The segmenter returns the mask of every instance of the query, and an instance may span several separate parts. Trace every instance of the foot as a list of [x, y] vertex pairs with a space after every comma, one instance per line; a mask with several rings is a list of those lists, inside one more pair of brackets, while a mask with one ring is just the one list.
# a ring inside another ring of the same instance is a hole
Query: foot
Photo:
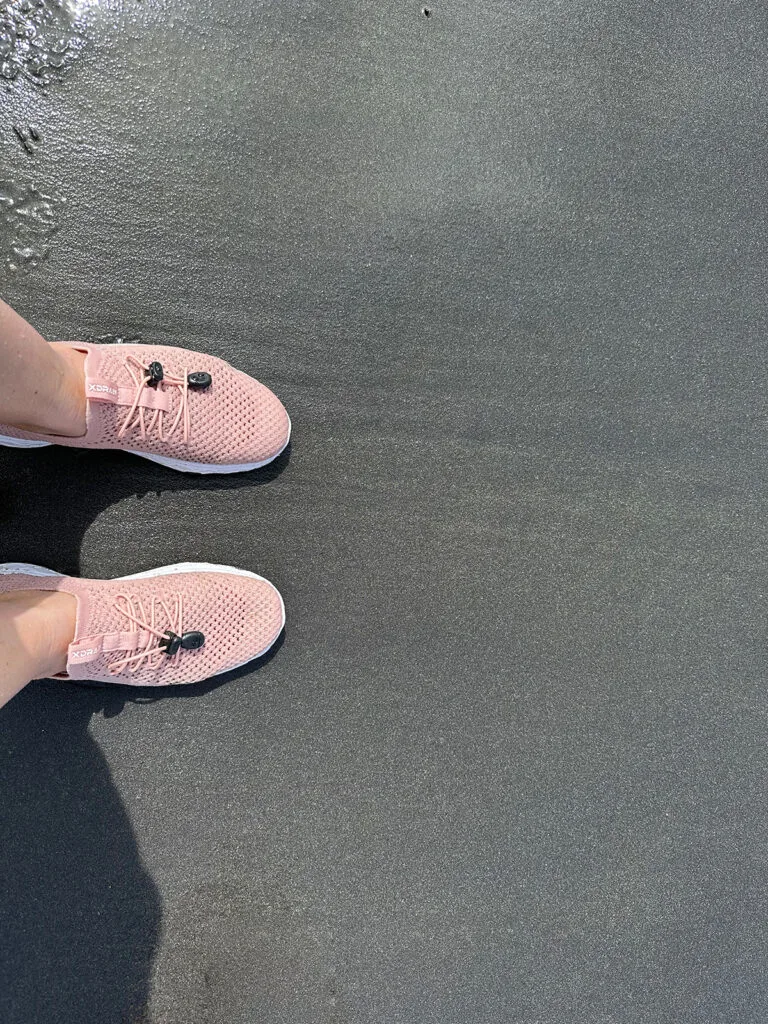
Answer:
[[170, 566], [115, 580], [81, 580], [32, 565], [10, 563], [0, 566], [0, 603], [28, 602], [21, 646], [34, 661], [35, 671], [26, 678], [65, 674], [68, 678], [148, 686], [159, 686], [198, 682], [234, 669], [266, 653], [281, 634], [285, 619], [282, 597], [272, 584], [255, 574], [230, 567], [194, 563]]
[[217, 358], [178, 348], [149, 345], [102, 345], [55, 343], [62, 353], [65, 393], [84, 385], [83, 409], [73, 401], [61, 403], [70, 411], [56, 421], [60, 430], [29, 430], [0, 425], [0, 443], [18, 447], [33, 447], [52, 443], [76, 447], [123, 449], [179, 471], [203, 473], [230, 473], [252, 470], [273, 461], [286, 447], [290, 437], [291, 421], [277, 397], [259, 382]]

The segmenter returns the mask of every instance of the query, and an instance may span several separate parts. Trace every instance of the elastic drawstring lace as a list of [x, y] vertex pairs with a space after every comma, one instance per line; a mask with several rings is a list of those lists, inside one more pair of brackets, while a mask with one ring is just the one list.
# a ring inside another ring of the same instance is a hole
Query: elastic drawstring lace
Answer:
[[[172, 594], [173, 608], [164, 599], [151, 598], [150, 615], [146, 615], [143, 602], [139, 599], [133, 600], [125, 594], [118, 594], [113, 607], [135, 627], [150, 634], [148, 644], [139, 653], [116, 660], [109, 665], [109, 673], [116, 676], [125, 669], [134, 674], [146, 664], [151, 669], [157, 669], [163, 661], [176, 663], [179, 659], [180, 651], [171, 656], [167, 653], [168, 633], [182, 636], [183, 603], [182, 594]], [[161, 630], [158, 625], [160, 613], [168, 623], [167, 630]], [[161, 645], [158, 641], [165, 641], [165, 645]]]
[[127, 415], [118, 432], [118, 438], [122, 438], [128, 430], [138, 427], [141, 433], [142, 440], [147, 438], [147, 433], [156, 429], [160, 440], [165, 441], [182, 423], [184, 443], [188, 441], [190, 432], [189, 391], [188, 371], [185, 369], [181, 377], [163, 375], [162, 384], [182, 389], [178, 411], [169, 430], [165, 431], [165, 413], [162, 409], [148, 410], [139, 405], [145, 389], [151, 386], [150, 382], [154, 380], [149, 368], [133, 355], [127, 355], [125, 365], [136, 387], [135, 397]]

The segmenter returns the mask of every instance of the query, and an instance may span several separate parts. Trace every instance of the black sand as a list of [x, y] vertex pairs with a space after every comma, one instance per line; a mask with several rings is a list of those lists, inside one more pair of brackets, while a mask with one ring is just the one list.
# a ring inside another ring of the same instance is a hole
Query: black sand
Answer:
[[[270, 576], [285, 594], [289, 624], [282, 648], [258, 670], [147, 704], [122, 693], [37, 682], [0, 713], [0, 1021], [14, 1024], [764, 1024], [768, 1016], [766, 633], [766, 7], [755, 0], [664, 3], [436, 0], [426, 18], [419, 3], [125, 1], [91, 11], [82, 49], [46, 90], [18, 77], [1, 96], [0, 176], [49, 198], [26, 247], [46, 256], [36, 268], [0, 271], [4, 297], [49, 337], [139, 336], [214, 351], [273, 386], [295, 419], [293, 450], [273, 471], [225, 480], [188, 478], [124, 455], [0, 450], [0, 557], [104, 578], [189, 559], [236, 564]], [[27, 229], [14, 217], [0, 227], [3, 260]]]

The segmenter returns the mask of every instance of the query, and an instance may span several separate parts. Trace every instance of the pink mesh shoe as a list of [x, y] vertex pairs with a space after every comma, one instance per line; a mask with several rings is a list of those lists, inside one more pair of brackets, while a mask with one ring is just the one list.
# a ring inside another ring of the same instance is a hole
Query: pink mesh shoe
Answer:
[[273, 461], [287, 446], [291, 429], [290, 419], [278, 398], [262, 384], [220, 359], [179, 348], [140, 344], [100, 345], [59, 342], [85, 354], [85, 385], [87, 402], [86, 435], [74, 438], [25, 432], [0, 424], [0, 444], [15, 447], [41, 447], [52, 444], [83, 448], [122, 449], [179, 471], [201, 473], [232, 473], [253, 470]]
[[62, 591], [74, 595], [77, 602], [76, 634], [68, 652], [67, 674], [61, 678], [147, 686], [160, 686], [198, 682], [235, 669], [266, 653], [279, 637], [286, 619], [282, 597], [270, 582], [250, 572], [224, 566], [195, 563], [173, 565], [113, 580], [87, 580], [64, 576], [39, 566], [17, 563], [0, 564], [0, 593], [22, 590]]

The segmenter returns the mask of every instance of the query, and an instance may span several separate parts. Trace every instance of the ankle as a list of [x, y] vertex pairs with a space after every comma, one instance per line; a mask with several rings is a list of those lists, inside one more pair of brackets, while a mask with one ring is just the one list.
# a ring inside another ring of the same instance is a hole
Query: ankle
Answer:
[[21, 591], [0, 596], [0, 636], [5, 655], [16, 671], [27, 675], [29, 679], [45, 678], [66, 671], [68, 647], [75, 637], [77, 604], [74, 595], [49, 591]]
[[57, 414], [57, 432], [62, 435], [75, 437], [84, 435], [86, 431], [85, 354], [76, 350], [55, 343], [51, 347], [62, 367]]
[[42, 404], [30, 421], [23, 424], [16, 424], [19, 428], [34, 432], [73, 437], [83, 436], [86, 431], [85, 354], [60, 344], [49, 344], [52, 360], [50, 387], [52, 394], [50, 401]]

